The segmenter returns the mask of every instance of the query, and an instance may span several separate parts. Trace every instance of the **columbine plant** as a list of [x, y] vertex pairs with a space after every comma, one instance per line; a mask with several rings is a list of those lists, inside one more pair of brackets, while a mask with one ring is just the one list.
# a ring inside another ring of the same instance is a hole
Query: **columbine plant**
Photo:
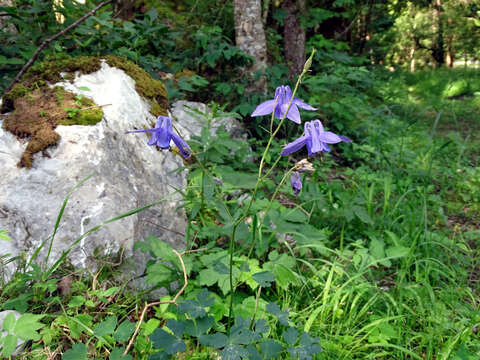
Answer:
[[257, 107], [251, 115], [253, 117], [267, 115], [273, 113], [275, 118], [279, 119], [283, 119], [285, 116], [292, 121], [300, 125], [301, 121], [300, 114], [298, 108], [299, 107], [303, 109], [313, 111], [317, 109], [305, 103], [301, 100], [293, 96], [290, 88], [288, 85], [284, 86], [278, 86], [275, 92], [275, 96], [273, 100], [269, 100], [257, 106]]

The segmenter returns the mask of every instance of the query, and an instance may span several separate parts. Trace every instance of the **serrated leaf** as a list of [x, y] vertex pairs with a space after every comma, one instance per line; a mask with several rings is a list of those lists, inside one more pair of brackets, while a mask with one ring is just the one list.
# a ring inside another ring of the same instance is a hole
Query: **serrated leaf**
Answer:
[[2, 351], [2, 353], [3, 357], [8, 358], [15, 352], [17, 345], [17, 336], [9, 334], [3, 338]]
[[125, 352], [125, 348], [121, 347], [122, 348], [114, 348], [110, 354], [109, 359], [110, 360], [132, 360], [132, 356], [128, 354], [124, 355], [123, 354], [124, 350]]
[[233, 344], [228, 344], [220, 353], [221, 359], [224, 360], [236, 360], [247, 359], [249, 354], [247, 350], [242, 346]]
[[82, 306], [85, 303], [86, 299], [82, 296], [73, 296], [69, 303], [68, 302], [68, 307], [74, 308]]
[[275, 281], [275, 275], [270, 272], [266, 271], [263, 271], [252, 275], [252, 279], [256, 281], [260, 286], [265, 287], [270, 287], [271, 283]]
[[355, 205], [355, 206], [352, 207], [352, 209], [354, 213], [362, 222], [372, 225], [373, 223], [373, 221], [368, 214], [365, 208], [360, 206]]
[[318, 343], [318, 338], [312, 339], [309, 334], [304, 332], [301, 336], [299, 346], [295, 348], [288, 348], [288, 352], [295, 358], [301, 360], [311, 360], [312, 356], [322, 351], [321, 347]]
[[174, 354], [178, 352], [182, 352], [186, 350], [186, 345], [183, 340], [169, 333], [162, 329], [156, 329], [154, 333], [150, 337], [154, 345], [154, 348], [159, 349], [164, 348], [167, 354]]
[[222, 333], [214, 333], [216, 334], [203, 335], [198, 338], [198, 339], [201, 345], [210, 346], [219, 349], [224, 347], [228, 343], [228, 339], [226, 335]]
[[204, 308], [195, 300], [188, 299], [179, 304], [178, 309], [178, 313], [183, 314], [188, 313], [193, 319], [205, 316], [206, 312]]
[[4, 318], [2, 326], [4, 330], [10, 333], [13, 333], [16, 321], [16, 318], [13, 312], [11, 312]]
[[71, 349], [67, 350], [62, 356], [62, 360], [87, 360], [87, 348], [85, 344], [81, 343], [78, 343], [73, 345]]
[[248, 351], [249, 355], [248, 359], [251, 360], [263, 360], [263, 359], [257, 349], [254, 345], [251, 344], [247, 346], [246, 349]]
[[410, 248], [399, 245], [397, 246], [390, 247], [386, 249], [386, 253], [387, 257], [392, 257], [397, 258], [404, 257], [408, 255], [410, 251]]
[[210, 316], [209, 316], [198, 318], [194, 320], [186, 320], [185, 325], [185, 333], [189, 335], [197, 338], [206, 333], [209, 329], [213, 327], [214, 323], [214, 318]]
[[41, 323], [38, 321], [44, 317], [44, 315], [38, 315], [26, 313], [21, 316], [17, 321], [15, 325], [14, 332], [18, 337], [24, 340], [30, 340], [37, 341], [40, 339], [40, 335], [38, 334], [37, 330], [42, 328], [46, 325]]
[[279, 356], [283, 350], [283, 346], [279, 343], [272, 339], [267, 339], [260, 344], [260, 347], [264, 355], [264, 359], [269, 360], [269, 359], [273, 359]]
[[197, 298], [200, 305], [204, 307], [209, 307], [213, 306], [215, 300], [211, 293], [206, 289], [204, 288], [197, 294]]
[[290, 327], [284, 331], [282, 335], [283, 339], [290, 345], [293, 346], [296, 342], [298, 338], [298, 331], [294, 328]]
[[176, 337], [181, 338], [183, 335], [184, 330], [184, 326], [183, 323], [174, 319], [168, 319], [166, 324], [169, 329], [173, 332]]
[[124, 320], [118, 327], [113, 334], [114, 339], [119, 343], [127, 341], [133, 333], [136, 327], [136, 324], [127, 320]]
[[94, 334], [97, 336], [105, 336], [113, 334], [115, 330], [117, 323], [117, 318], [114, 314], [113, 316], [109, 316], [103, 321], [95, 326], [94, 330]]
[[286, 311], [282, 311], [276, 303], [268, 303], [266, 307], [267, 312], [268, 312], [275, 316], [279, 322], [283, 325], [287, 326], [289, 325], [288, 318], [288, 312]]

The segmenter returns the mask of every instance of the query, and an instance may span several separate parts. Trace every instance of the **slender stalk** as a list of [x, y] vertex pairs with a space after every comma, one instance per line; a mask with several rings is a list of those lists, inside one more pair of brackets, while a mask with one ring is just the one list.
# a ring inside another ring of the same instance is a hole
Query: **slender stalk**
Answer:
[[[277, 99], [276, 98], [270, 126], [270, 137], [264, 151], [260, 162], [256, 184], [249, 202], [243, 214], [235, 221], [230, 239], [229, 252], [230, 250], [230, 266], [229, 270], [230, 274], [230, 291], [229, 312], [227, 326], [227, 333], [229, 334], [234, 314], [233, 309], [234, 283], [233, 285], [233, 255], [235, 236], [236, 231], [238, 227], [245, 219], [256, 197], [257, 192], [261, 183], [265, 178], [262, 174], [265, 163], [266, 156], [276, 135], [279, 131], [289, 111], [294, 99], [299, 86], [303, 77], [308, 71], [312, 61], [315, 51], [313, 51], [307, 60], [303, 70], [299, 76], [296, 83], [286, 110], [280, 122], [272, 134], [274, 113]], [[268, 206], [269, 209], [274, 198], [288, 175], [294, 169], [291, 169], [283, 178], [281, 182], [277, 187]], [[279, 162], [280, 158], [275, 161], [273, 166], [266, 173], [270, 174]], [[254, 237], [249, 253], [250, 257], [256, 242], [256, 237]], [[259, 227], [261, 232], [261, 225], [263, 222], [263, 217]]]

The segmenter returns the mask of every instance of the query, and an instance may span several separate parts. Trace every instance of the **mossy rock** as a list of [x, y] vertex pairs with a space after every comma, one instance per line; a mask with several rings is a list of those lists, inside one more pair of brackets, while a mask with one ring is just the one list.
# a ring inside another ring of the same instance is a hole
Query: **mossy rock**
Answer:
[[449, 83], [442, 93], [442, 98], [447, 99], [452, 98], [456, 98], [470, 94], [470, 85], [468, 81], [461, 79], [463, 80], [457, 80]]
[[[101, 60], [104, 59], [108, 65], [121, 69], [135, 80], [137, 92], [149, 102], [151, 107], [150, 111], [154, 116], [167, 115], [168, 97], [166, 88], [162, 82], [151, 77], [142, 69], [133, 63], [123, 58], [115, 56], [95, 57], [82, 56], [75, 58], [65, 58], [58, 60], [42, 62], [30, 68], [22, 78], [4, 97], [1, 112], [12, 112], [3, 123], [3, 128], [20, 138], [27, 138], [29, 142], [17, 166], [31, 168], [34, 154], [45, 150], [50, 146], [56, 144], [61, 136], [54, 131], [57, 125], [95, 125], [103, 119], [103, 112], [101, 107], [96, 105], [89, 99], [68, 91], [61, 87], [50, 88], [49, 84], [61, 81], [73, 80], [76, 72], [86, 74], [97, 71], [101, 68]], [[64, 73], [63, 78], [59, 73]]]

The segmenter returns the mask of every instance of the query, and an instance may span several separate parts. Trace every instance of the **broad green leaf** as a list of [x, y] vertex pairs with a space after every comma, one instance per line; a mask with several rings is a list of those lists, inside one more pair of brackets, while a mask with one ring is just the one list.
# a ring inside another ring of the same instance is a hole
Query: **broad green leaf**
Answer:
[[355, 206], [352, 207], [352, 209], [355, 215], [363, 222], [368, 224], [373, 225], [373, 221], [368, 214], [365, 208], [360, 206], [355, 205]]
[[109, 297], [113, 295], [119, 288], [120, 287], [112, 287], [103, 291], [101, 295], [104, 297]]
[[82, 296], [73, 296], [69, 303], [68, 302], [68, 307], [75, 308], [82, 306], [85, 303], [86, 299]]
[[183, 340], [169, 333], [162, 329], [156, 329], [154, 333], [150, 337], [153, 343], [155, 348], [158, 349], [164, 348], [167, 354], [174, 354], [178, 352], [182, 352], [186, 350], [186, 345]]
[[297, 208], [289, 209], [285, 210], [283, 216], [282, 216], [284, 220], [292, 222], [300, 223], [304, 223], [308, 221], [308, 215], [303, 212], [300, 208], [296, 207]]
[[288, 318], [288, 312], [286, 311], [282, 311], [276, 303], [268, 303], [266, 307], [267, 312], [268, 312], [275, 316], [279, 322], [283, 325], [287, 326], [289, 325]]
[[281, 344], [272, 339], [267, 339], [260, 344], [260, 347], [264, 355], [264, 359], [269, 360], [269, 359], [273, 359], [279, 356], [280, 356], [281, 352], [282, 352], [283, 348]]
[[16, 320], [15, 314], [12, 312], [11, 312], [4, 318], [3, 322], [3, 326], [2, 324], [4, 330], [10, 333], [13, 333]]
[[191, 318], [194, 319], [205, 316], [206, 312], [204, 308], [200, 306], [199, 302], [195, 300], [188, 299], [179, 304], [178, 309], [178, 313], [183, 314], [188, 313]]
[[293, 346], [296, 342], [298, 338], [298, 331], [294, 328], [290, 327], [284, 331], [282, 335], [283, 339], [290, 345]]
[[62, 356], [62, 360], [87, 360], [87, 348], [85, 344], [81, 343], [78, 343], [73, 345], [71, 349], [67, 350]]
[[128, 354], [127, 353], [124, 357], [123, 353], [125, 350], [126, 349], [122, 347], [120, 348], [114, 348], [112, 352], [110, 353], [109, 360], [132, 360], [132, 356]]
[[11, 354], [13, 354], [16, 349], [17, 345], [17, 336], [9, 334], [3, 339], [2, 349], [2, 353], [3, 357], [8, 358], [9, 358]]
[[198, 339], [201, 345], [210, 346], [218, 349], [222, 348], [228, 343], [228, 339], [226, 335], [222, 333], [213, 333], [215, 334], [203, 335], [198, 338]]
[[252, 275], [253, 280], [254, 280], [263, 287], [270, 287], [271, 283], [275, 281], [275, 275], [270, 272], [266, 271], [264, 271]]
[[42, 328], [46, 325], [41, 323], [38, 321], [44, 317], [44, 315], [37, 315], [33, 314], [25, 313], [18, 319], [15, 325], [14, 333], [20, 338], [24, 340], [30, 340], [37, 341], [40, 339], [40, 335], [38, 334], [37, 330]]
[[117, 323], [117, 318], [114, 314], [113, 316], [109, 316], [103, 321], [95, 326], [94, 330], [94, 334], [97, 336], [105, 336], [113, 334], [115, 330]]
[[127, 320], [124, 320], [118, 327], [113, 334], [114, 339], [118, 342], [121, 343], [127, 341], [133, 333], [136, 327], [136, 324]]
[[387, 248], [386, 250], [386, 254], [388, 257], [392, 257], [397, 258], [404, 257], [408, 255], [410, 251], [410, 248], [399, 245], [400, 246], [395, 246]]
[[220, 353], [221, 359], [224, 360], [235, 360], [248, 359], [249, 354], [247, 350], [242, 346], [233, 344], [228, 344]]
[[215, 299], [212, 295], [207, 289], [203, 288], [197, 295], [197, 298], [200, 305], [204, 307], [209, 307], [213, 305], [215, 301]]
[[189, 335], [197, 338], [206, 333], [209, 329], [213, 327], [214, 323], [214, 318], [210, 316], [209, 316], [198, 318], [194, 320], [186, 320], [185, 325], [185, 332]]

